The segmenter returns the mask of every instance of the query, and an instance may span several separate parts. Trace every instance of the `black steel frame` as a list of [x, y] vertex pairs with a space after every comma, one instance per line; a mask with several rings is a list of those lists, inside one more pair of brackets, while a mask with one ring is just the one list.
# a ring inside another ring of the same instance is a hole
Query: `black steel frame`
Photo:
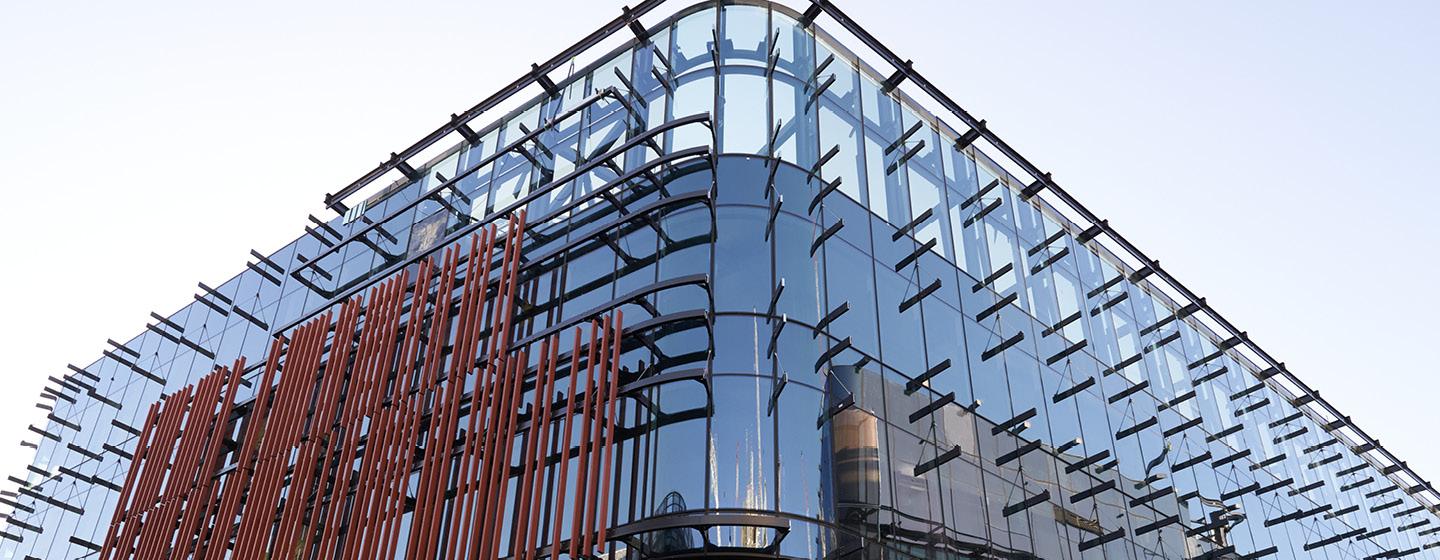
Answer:
[[[982, 120], [976, 118], [923, 77], [909, 61], [901, 58], [847, 15], [830, 0], [811, 0], [813, 6], [817, 6], [849, 32], [857, 37], [895, 69], [896, 75], [902, 75], [984, 139], [999, 152], [1036, 179], [1026, 190], [1032, 196], [1042, 195], [1047, 191], [1090, 223], [1089, 228], [1097, 228], [1131, 257], [1144, 264], [1142, 270], [1149, 270], [1188, 301], [1187, 305], [1195, 305], [1219, 326], [1300, 390], [1301, 395], [1291, 395], [1291, 400], [1305, 399], [1306, 404], [1314, 403], [1336, 420], [1328, 420], [1301, 405], [1295, 406], [1338, 438], [1340, 428], [1349, 428], [1361, 441], [1351, 447], [1369, 448], [1380, 453], [1391, 465], [1382, 466], [1362, 453], [1356, 454], [1383, 474], [1390, 467], [1397, 466], [1419, 484], [1401, 486], [1413, 495], [1429, 490], [1432, 505], [1427, 508], [1433, 513], [1440, 514], [1440, 494], [1431, 483], [1414, 471], [1310, 387], [1285, 368], [1284, 364], [1272, 356], [1197, 295], [1112, 227], [1057, 184], [1053, 179], [1004, 141]], [[1327, 426], [1337, 421], [1344, 422], [1334, 430]], [[1267, 383], [1274, 390], [1277, 385]]]
[[[807, 10], [802, 14], [769, 0], [758, 0], [787, 12], [809, 27], [822, 12], [857, 38], [894, 69], [886, 81], [887, 91], [893, 91], [907, 80], [971, 129], [960, 138], [967, 145], [980, 138], [1034, 179], [1024, 190], [1023, 197], [1054, 198], [1091, 224], [1084, 228], [1088, 243], [1103, 234], [1128, 256], [1143, 264], [1130, 274], [1153, 274], [1189, 302], [1182, 304], [1187, 308], [1194, 307], [1260, 359], [1268, 369], [1281, 375], [1301, 393], [1289, 397], [1296, 407], [1332, 434], [1354, 442], [1348, 447], [1368, 450], [1355, 454], [1413, 495], [1429, 491], [1430, 512], [1440, 515], [1440, 491], [1323, 398], [1206, 302], [1096, 214], [1061, 187], [1045, 172], [1008, 144], [982, 120], [975, 117], [916, 71], [912, 62], [902, 58], [856, 22], [830, 0], [810, 0]], [[627, 47], [642, 43], [639, 18], [662, 4], [666, 0], [646, 0], [635, 8], [625, 8], [620, 16], [544, 63], [534, 66], [532, 71], [460, 115], [364, 176], [324, 200], [326, 206], [343, 212], [343, 200], [390, 170], [405, 165], [405, 161], [531, 85], [549, 83], [545, 74], [628, 26], [637, 36]], [[1412, 485], [1393, 476], [1402, 471], [1418, 484]], [[1282, 386], [1268, 382], [1269, 375], [1259, 378], [1278, 393]], [[1370, 451], [1378, 452], [1388, 465], [1369, 456]], [[1354, 434], [1354, 438], [1347, 437], [1340, 431], [1347, 428]], [[1306, 404], [1314, 404], [1319, 410], [1307, 408]]]
[[[1432, 485], [1312, 389], [1213, 308], [1102, 219], [1059, 186], [1053, 179], [1000, 138], [997, 134], [924, 78], [908, 60], [902, 59], [829, 0], [810, 0], [809, 8], [803, 15], [767, 0], [739, 0], [744, 3], [770, 5], [793, 16], [808, 26], [821, 14], [827, 15], [866, 45], [895, 70], [885, 81], [887, 93], [909, 81], [971, 129], [960, 138], [967, 145], [980, 138], [1034, 179], [1021, 193], [1022, 198], [1054, 199], [1089, 222], [1077, 239], [1086, 244], [1103, 234], [1125, 254], [1142, 265], [1126, 274], [1136, 282], [1153, 273], [1187, 301], [1182, 308], [1187, 316], [1200, 311], [1230, 336], [1223, 348], [1243, 345], [1269, 367], [1256, 375], [1259, 383], [1287, 396], [1295, 408], [1348, 445], [1349, 449], [1411, 496], [1428, 492], [1430, 512], [1440, 514], [1440, 494]], [[641, 44], [649, 35], [638, 23], [639, 18], [663, 4], [666, 0], [644, 0], [636, 9], [624, 8], [624, 13], [523, 76], [450, 121], [337, 192], [324, 197], [326, 206], [343, 213], [346, 207], [343, 201], [392, 170], [399, 170], [413, 180], [414, 170], [406, 161], [455, 132], [470, 140], [474, 135], [467, 124], [536, 83], [548, 93], [555, 92], [555, 85], [546, 75], [628, 26], [637, 38], [623, 48]], [[673, 120], [592, 160], [586, 169], [651, 141], [655, 134], [681, 125], [701, 123], [715, 131], [708, 115], [694, 115]], [[574, 173], [537, 187], [530, 195], [446, 237], [452, 239], [494, 218], [524, 206], [538, 194], [569, 182]], [[657, 165], [695, 157], [709, 159], [713, 167], [717, 153], [713, 139], [709, 151], [694, 149], [666, 155], [646, 164], [645, 172]], [[561, 119], [557, 118], [498, 151], [494, 158], [518, 148]], [[625, 95], [612, 89], [597, 93], [568, 115], [605, 96], [628, 105]], [[464, 172], [417, 197], [415, 204], [456, 184], [464, 176]], [[334, 247], [363, 238], [392, 216], [339, 241]], [[390, 272], [414, 263], [421, 255], [404, 258], [381, 272]], [[1296, 395], [1284, 385], [1269, 382], [1277, 373], [1300, 392]], [[628, 172], [615, 182], [622, 183], [635, 179], [637, 174]], [[1418, 484], [1396, 478], [1402, 472]], [[271, 330], [283, 333], [295, 324]], [[340, 289], [341, 295], [357, 290]], [[309, 263], [315, 265], [324, 252]]]

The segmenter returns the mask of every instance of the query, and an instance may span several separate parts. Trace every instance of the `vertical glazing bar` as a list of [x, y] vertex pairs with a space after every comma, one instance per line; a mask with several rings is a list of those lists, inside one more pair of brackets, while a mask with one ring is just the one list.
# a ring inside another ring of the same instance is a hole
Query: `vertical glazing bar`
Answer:
[[[396, 450], [396, 461], [390, 473], [386, 506], [388, 512], [385, 516], [383, 527], [373, 544], [364, 551], [360, 558], [393, 558], [398, 545], [399, 529], [405, 512], [410, 473], [414, 465], [415, 448], [418, 437], [419, 418], [421, 409], [418, 397], [411, 396], [407, 393], [398, 411], [403, 423], [401, 444]], [[371, 555], [371, 548], [378, 552]]]
[[[320, 467], [331, 481], [328, 492], [324, 490], [322, 478], [322, 495], [318, 496], [315, 509], [318, 537], [318, 558], [328, 559], [340, 554], [341, 544], [340, 528], [345, 517], [345, 504], [360, 436], [358, 429], [361, 423], [356, 420], [356, 412], [368, 389], [367, 372], [378, 364], [378, 353], [389, 311], [387, 303], [397, 281], [392, 279], [370, 292], [363, 305], [356, 298], [356, 320], [345, 324], [345, 329], [338, 328], [330, 349], [327, 371], [335, 371], [332, 382], [344, 387], [343, 395], [337, 391], [335, 401], [331, 403], [329, 429], [331, 437], [325, 446], [336, 458], [326, 458]], [[365, 315], [365, 324], [361, 327], [352, 362], [350, 350], [361, 309]], [[319, 511], [319, 503], [328, 496], [329, 505], [324, 512]]]
[[[514, 317], [514, 305], [519, 287], [518, 279], [524, 242], [524, 235], [526, 227], [526, 211], [522, 209], [517, 214], [507, 242], [509, 253], [508, 278], [505, 282], [506, 291], [503, 299], [497, 302], [503, 309], [501, 313], [502, 328], [491, 336], [500, 344], [499, 350], [505, 352], [510, 350], [512, 325]], [[507, 406], [506, 425], [502, 433], [504, 443], [499, 481], [499, 498], [495, 505], [497, 519], [504, 519], [504, 509], [509, 488], [510, 459], [514, 447], [519, 417], [519, 407], [523, 403], [524, 383], [528, 370], [529, 348], [521, 350], [519, 363], [511, 381], [513, 385], [512, 396]], [[494, 528], [495, 549], [499, 548], [502, 524], [497, 523]], [[515, 535], [512, 526], [512, 550], [514, 546]], [[537, 379], [540, 372], [537, 367]]]
[[343, 420], [340, 402], [345, 386], [350, 360], [350, 349], [355, 337], [355, 329], [363, 306], [357, 297], [346, 301], [342, 309], [332, 337], [330, 350], [323, 376], [327, 396], [325, 400], [326, 405], [323, 426], [327, 430], [332, 429]]
[[184, 511], [177, 518], [176, 532], [178, 541], [176, 553], [187, 556], [193, 548], [198, 548], [198, 542], [203, 536], [195, 525], [197, 519], [206, 514], [210, 505], [208, 492], [213, 475], [212, 455], [214, 451], [211, 444], [221, 437], [220, 413], [224, 406], [223, 398], [231, 370], [221, 365], [209, 375], [215, 379], [211, 394], [199, 406], [204, 434], [196, 459], [193, 477], [188, 479]]
[[[417, 408], [414, 414], [423, 415], [432, 389], [430, 379], [434, 364], [433, 357], [442, 327], [444, 301], [448, 301], [447, 290], [450, 274], [452, 249], [448, 248], [444, 251], [440, 273], [440, 277], [435, 296], [436, 302], [430, 333], [426, 339], [421, 361], [421, 373], [417, 390]], [[410, 530], [407, 536], [406, 550], [409, 555], [415, 555], [416, 545], [427, 522], [426, 514], [428, 505], [428, 478], [432, 473], [427, 469], [434, 448], [428, 444], [429, 438], [420, 436], [421, 424], [416, 423], [415, 443], [426, 442], [420, 461], [420, 476], [416, 492]], [[395, 538], [401, 537], [398, 530]], [[408, 489], [403, 491], [408, 496]]]
[[402, 270], [392, 291], [385, 327], [383, 331], [384, 341], [382, 345], [381, 365], [372, 383], [371, 397], [366, 409], [367, 413], [376, 412], [385, 402], [391, 375], [395, 370], [394, 365], [399, 349], [398, 345], [401, 322], [409, 279], [409, 271]]
[[[316, 414], [317, 426], [312, 429], [312, 438], [320, 437], [322, 441], [319, 462], [322, 475], [320, 493], [324, 496], [324, 485], [330, 470], [328, 466], [333, 460], [335, 444], [345, 433], [336, 427], [339, 421], [341, 392], [345, 384], [345, 372], [349, 359], [349, 352], [361, 306], [357, 297], [344, 302], [335, 327], [328, 358], [322, 377], [321, 399], [317, 399]], [[320, 558], [324, 558], [327, 542], [325, 535], [325, 514], [317, 501], [316, 507], [311, 508], [302, 523], [308, 537], [318, 544], [321, 551]], [[337, 507], [332, 499], [330, 508]]]
[[297, 457], [293, 466], [286, 496], [281, 502], [282, 512], [273, 548], [272, 555], [292, 555], [288, 551], [292, 551], [299, 536], [300, 529], [298, 517], [303, 515], [311, 495], [311, 484], [315, 468], [317, 444], [307, 441], [297, 446]]
[[441, 368], [443, 361], [445, 343], [448, 339], [451, 303], [459, 264], [459, 250], [451, 250], [451, 255], [447, 277], [437, 298], [437, 311], [442, 318], [437, 325], [437, 336], [432, 339], [433, 363], [426, 365], [431, 368], [430, 383], [435, 391], [429, 428], [427, 450], [429, 461], [423, 468], [422, 475], [427, 482], [426, 495], [425, 527], [414, 547], [406, 553], [419, 558], [435, 557], [431, 543], [431, 534], [438, 535], [444, 520], [440, 517], [444, 507], [445, 479], [451, 446], [444, 438], [444, 421], [448, 412], [446, 405], [450, 397], [450, 392], [457, 389], [450, 383], [440, 384]]
[[[276, 553], [293, 556], [297, 546], [302, 545], [309, 549], [314, 543], [307, 536], [311, 529], [311, 515], [318, 515], [323, 499], [332, 439], [328, 414], [335, 406], [332, 396], [336, 394], [327, 389], [335, 382], [324, 373], [331, 368], [321, 369], [327, 336], [331, 330], [331, 323], [328, 319], [315, 333], [313, 347], [300, 371], [304, 380], [301, 403], [307, 410], [301, 416], [302, 420], [297, 435], [297, 460], [292, 471], [290, 486], [285, 502], [285, 512], [280, 525], [275, 547]], [[336, 327], [332, 352], [341, 346], [342, 332]], [[336, 325], [343, 323], [345, 308], [341, 307], [341, 317]], [[314, 499], [313, 509], [307, 505]], [[334, 313], [327, 313], [327, 319]]]
[[[254, 442], [250, 456], [250, 477], [254, 484], [244, 494], [244, 509], [240, 513], [235, 542], [235, 557], [242, 557], [246, 553], [253, 553], [253, 544], [262, 518], [268, 520], [273, 514], [273, 504], [261, 505], [274, 481], [267, 477], [273, 465], [270, 451], [280, 438], [280, 413], [271, 414], [275, 409], [285, 407], [281, 390], [286, 384], [285, 375], [280, 375], [280, 379], [272, 384], [266, 383], [268, 397], [263, 401], [263, 415], [258, 418], [264, 423], [253, 426], [249, 433]], [[293, 331], [291, 339], [277, 338], [270, 360], [269, 377], [281, 373], [279, 361], [282, 354], [292, 354], [306, 330], [303, 326]], [[269, 511], [260, 512], [270, 505]], [[240, 496], [236, 496], [238, 506]], [[264, 437], [268, 433], [271, 437]]]
[[[237, 359], [232, 367], [224, 371], [223, 396], [219, 402], [220, 407], [213, 418], [212, 446], [208, 451], [207, 465], [201, 474], [205, 495], [204, 509], [196, 519], [197, 526], [191, 528], [196, 531], [202, 531], [212, 525], [211, 518], [212, 513], [218, 505], [218, 486], [212, 473], [221, 465], [220, 461], [225, 456], [224, 443], [228, 433], [232, 432], [229, 420], [233, 410], [241, 380], [242, 373], [245, 369], [246, 359], [242, 356]], [[198, 536], [193, 551], [197, 556], [204, 541]]]
[[[515, 365], [514, 360], [503, 354], [494, 354], [494, 350], [499, 349], [499, 329], [503, 321], [502, 317], [509, 269], [511, 265], [510, 255], [513, 244], [507, 241], [503, 248], [500, 273], [498, 277], [490, 327], [491, 361], [497, 361], [497, 375], [485, 395], [487, 415], [485, 432], [480, 441], [483, 451], [481, 458], [482, 468], [477, 472], [478, 478], [473, 508], [481, 519], [494, 519], [491, 509], [493, 479], [497, 466], [502, 460], [498, 451], [501, 425], [505, 414], [504, 402]], [[470, 558], [485, 557], [491, 528], [486, 523], [479, 526], [470, 540]], [[514, 218], [510, 217], [507, 224], [507, 231], [514, 232]], [[496, 230], [496, 244], [500, 242]]]
[[392, 452], [402, 426], [397, 414], [399, 402], [377, 412], [372, 426], [379, 424], [382, 434], [373, 445], [367, 441], [365, 455], [370, 466], [362, 484], [366, 487], [362, 499], [357, 493], [357, 506], [351, 517], [364, 531], [350, 531], [346, 538], [345, 545], [350, 557], [365, 557], [365, 551], [375, 540], [384, 523], [382, 508], [386, 492], [385, 482], [396, 462]]
[[[459, 308], [456, 323], [456, 336], [452, 346], [450, 370], [446, 378], [449, 386], [447, 394], [453, 398], [457, 408], [453, 418], [447, 418], [445, 443], [446, 471], [448, 476], [451, 451], [458, 433], [459, 403], [463, 396], [469, 369], [462, 359], [470, 343], [473, 316], [477, 298], [475, 292], [480, 270], [479, 266], [480, 240], [472, 234], [459, 301]], [[456, 522], [456, 513], [460, 511], [465, 489], [463, 473], [468, 469], [467, 460], [471, 453], [468, 445], [462, 445], [460, 471], [454, 482], [455, 494], [450, 500], [451, 508], [446, 523], [451, 538], [439, 540], [439, 533], [434, 537], [437, 541], [435, 545], [437, 553], [445, 546], [453, 557], [456, 545], [454, 536], [459, 528]], [[473, 398], [470, 413], [476, 414]], [[448, 490], [450, 485], [448, 481], [442, 485]]]
[[393, 451], [401, 435], [402, 425], [398, 416], [399, 402], [392, 405], [377, 413], [377, 422], [381, 423], [385, 430], [385, 436], [383, 442], [372, 450], [367, 443], [366, 455], [373, 457], [372, 468], [363, 510], [351, 516], [359, 516], [364, 526], [363, 534], [347, 536], [346, 546], [352, 557], [364, 557], [364, 551], [376, 538], [384, 523], [382, 511], [387, 489], [385, 482], [396, 463]]
[[192, 404], [186, 429], [195, 441], [188, 453], [176, 457], [184, 463], [180, 464], [167, 487], [165, 501], [170, 511], [166, 516], [167, 523], [162, 529], [160, 539], [168, 541], [174, 539], [174, 546], [183, 551], [191, 545], [191, 538], [180, 532], [188, 518], [199, 508], [197, 502], [199, 497], [196, 493], [199, 474], [204, 467], [203, 456], [204, 446], [213, 430], [211, 426], [219, 396], [219, 381], [224, 378], [217, 374], [224, 368], [217, 368], [202, 378], [199, 384], [203, 387]]
[[294, 331], [283, 352], [275, 352], [270, 358], [276, 365], [274, 371], [281, 376], [271, 388], [263, 410], [263, 425], [251, 426], [250, 436], [256, 442], [251, 454], [250, 465], [252, 485], [243, 495], [236, 497], [237, 506], [243, 502], [243, 509], [238, 512], [239, 521], [236, 531], [233, 557], [239, 558], [257, 554], [254, 550], [262, 519], [266, 522], [274, 515], [274, 504], [267, 501], [271, 486], [276, 483], [270, 475], [274, 462], [270, 451], [281, 436], [281, 411], [285, 406], [281, 389], [286, 385], [286, 379], [280, 369], [279, 360], [281, 354], [293, 355], [301, 343], [306, 329], [302, 326]]
[[174, 533], [179, 514], [183, 512], [185, 488], [199, 469], [194, 460], [205, 435], [200, 412], [201, 403], [212, 397], [211, 392], [214, 387], [214, 378], [207, 374], [195, 386], [195, 390], [181, 412], [186, 417], [177, 442], [177, 452], [170, 466], [170, 475], [158, 500], [155, 516], [158, 523], [151, 523], [150, 546], [142, 548], [140, 552], [148, 556], [158, 556], [160, 543], [170, 541]]
[[359, 422], [379, 404], [383, 389], [383, 378], [387, 372], [389, 352], [391, 325], [395, 312], [392, 305], [397, 296], [396, 288], [403, 280], [399, 276], [391, 280], [382, 293], [379, 301], [375, 305], [375, 315], [368, 323], [374, 323], [372, 348], [369, 354], [371, 363], [367, 369], [361, 372], [358, 378], [352, 379], [352, 385], [358, 387], [353, 402], [348, 398], [345, 408], [345, 421], [353, 423]]

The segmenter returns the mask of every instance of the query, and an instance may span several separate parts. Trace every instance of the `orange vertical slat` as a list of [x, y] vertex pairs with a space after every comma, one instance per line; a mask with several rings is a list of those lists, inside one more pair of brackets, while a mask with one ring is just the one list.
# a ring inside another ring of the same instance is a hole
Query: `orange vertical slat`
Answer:
[[142, 425], [141, 434], [137, 439], [137, 446], [127, 473], [125, 482], [122, 487], [106, 538], [99, 556], [102, 560], [116, 556], [116, 547], [120, 536], [119, 531], [120, 526], [129, 514], [128, 502], [132, 499], [136, 489], [136, 480], [141, 473], [148, 446], [145, 445], [149, 437], [153, 435], [161, 403], [157, 401], [150, 406], [145, 420]]
[[617, 415], [618, 386], [620, 371], [621, 341], [623, 337], [623, 310], [617, 310], [611, 318], [614, 326], [611, 332], [613, 337], [609, 373], [609, 389], [606, 401], [608, 408], [606, 416], [605, 437], [603, 460], [604, 469], [601, 479], [603, 483], [601, 492], [598, 524], [599, 534], [597, 542], [603, 552], [608, 536], [608, 514], [611, 508], [610, 499], [613, 483], [611, 476], [616, 431], [618, 430]]
[[590, 555], [593, 549], [597, 501], [597, 488], [600, 476], [600, 459], [595, 451], [601, 443], [601, 417], [608, 393], [609, 359], [613, 324], [602, 318], [601, 323], [603, 327], [600, 347], [595, 359], [595, 367], [597, 383], [595, 391], [586, 402], [587, 412], [590, 412], [590, 422], [589, 451], [587, 458], [590, 462], [590, 469], [586, 476], [588, 484], [584, 492], [587, 498], [582, 519], [581, 555]]
[[[473, 367], [475, 332], [484, 309], [490, 257], [490, 230], [486, 229], [483, 236], [471, 236], [471, 252], [467, 266], [467, 276], [461, 299], [460, 330], [457, 336], [452, 356], [452, 376], [463, 385]], [[468, 527], [457, 521], [464, 518], [469, 490], [473, 459], [473, 445], [469, 445], [475, 438], [475, 421], [482, 413], [478, 397], [481, 393], [483, 369], [477, 377], [470, 404], [470, 425], [466, 432], [467, 445], [462, 445], [459, 470], [456, 479], [449, 533], [450, 552], [453, 557], [461, 540], [461, 530]]]
[[587, 499], [586, 491], [591, 449], [591, 429], [595, 382], [594, 375], [598, 351], [597, 337], [600, 330], [598, 324], [592, 321], [590, 343], [588, 349], [586, 371], [586, 385], [583, 395], [580, 414], [582, 419], [580, 423], [582, 433], [579, 445], [576, 492], [571, 517], [571, 539], [569, 549], [570, 556], [574, 557], [583, 551], [581, 547], [582, 533], [584, 529], [584, 512]]
[[404, 513], [405, 495], [414, 446], [413, 432], [417, 414], [413, 405], [415, 399], [409, 392], [410, 379], [415, 365], [434, 267], [431, 259], [427, 257], [421, 263], [413, 292], [405, 343], [401, 353], [394, 394], [394, 403], [400, 423], [398, 444], [392, 455], [393, 461], [388, 461], [384, 477], [386, 485], [379, 516], [382, 524], [378, 532], [366, 541], [359, 554], [361, 558], [389, 558], [394, 556], [389, 546], [389, 534], [399, 523]]
[[574, 333], [574, 340], [571, 353], [571, 369], [568, 379], [567, 397], [565, 401], [563, 437], [559, 457], [558, 488], [552, 510], [553, 533], [551, 541], [551, 559], [559, 560], [562, 525], [567, 482], [569, 475], [569, 453], [572, 440], [573, 429], [574, 405], [577, 393], [581, 345], [582, 337], [582, 328], [576, 327]]
[[525, 500], [528, 516], [522, 512], [519, 517], [524, 518], [524, 533], [520, 535], [521, 557], [530, 558], [535, 556], [535, 538], [540, 521], [544, 481], [543, 475], [549, 453], [549, 437], [551, 429], [552, 406], [554, 401], [554, 381], [559, 351], [559, 334], [550, 336], [550, 354], [544, 358], [547, 365], [544, 380], [537, 382], [536, 401], [539, 411], [531, 419], [531, 438], [539, 437], [530, 460], [534, 461], [533, 471], [528, 476], [532, 479], [529, 497], [516, 497]]

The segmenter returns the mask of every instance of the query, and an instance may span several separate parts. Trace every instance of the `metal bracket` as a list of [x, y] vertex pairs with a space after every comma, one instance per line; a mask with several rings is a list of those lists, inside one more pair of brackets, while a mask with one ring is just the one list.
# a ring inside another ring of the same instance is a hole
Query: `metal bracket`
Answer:
[[803, 12], [798, 23], [801, 28], [808, 28], [822, 12], [823, 8], [821, 4], [817, 1], [813, 1], [811, 5]]
[[1008, 263], [988, 275], [972, 286], [972, 293], [977, 293], [982, 289], [987, 287], [1013, 270], [1013, 263]]
[[766, 228], [764, 234], [764, 238], [767, 242], [773, 234], [775, 226], [776, 220], [783, 204], [783, 195], [778, 195], [771, 200], [769, 207], [769, 211]]
[[888, 145], [886, 147], [883, 151], [884, 154], [888, 154], [903, 145], [913, 135], [921, 129], [924, 125], [924, 121], [917, 121], [917, 122], [900, 135], [900, 137]]
[[950, 392], [919, 409], [909, 415], [909, 420], [911, 424], [915, 423], [945, 406], [955, 402], [955, 392]]
[[997, 436], [1002, 433], [1009, 432], [1021, 426], [1027, 421], [1038, 415], [1037, 409], [1033, 407], [1016, 415], [1010, 419], [1000, 424], [998, 424], [991, 429], [993, 436]]
[[1071, 345], [1059, 352], [1047, 358], [1046, 365], [1053, 365], [1058, 362], [1065, 359], [1072, 354], [1086, 347], [1089, 341], [1085, 340], [1082, 340]]
[[773, 383], [774, 384], [767, 409], [767, 416], [773, 416], [779, 398], [788, 381], [788, 374], [782, 373], [781, 377]]
[[1020, 191], [1019, 195], [1021, 199], [1027, 201], [1047, 186], [1047, 183], [1052, 183], [1051, 174], [1047, 172]]
[[984, 322], [989, 316], [997, 313], [1007, 305], [1014, 302], [1018, 299], [1018, 292], [1013, 292], [998, 300], [998, 301], [976, 315], [976, 322]]
[[1017, 460], [1024, 456], [1041, 448], [1043, 444], [1040, 440], [1034, 440], [996, 458], [995, 463], [998, 467]]
[[892, 93], [905, 79], [913, 69], [913, 64], [911, 60], [906, 60], [882, 83], [882, 91], [887, 94]]
[[817, 373], [822, 369], [824, 365], [830, 361], [836, 356], [851, 347], [851, 337], [846, 337], [838, 342], [821, 355], [814, 364], [814, 369]]
[[976, 140], [981, 137], [986, 130], [986, 121], [982, 119], [976, 123], [975, 127], [961, 135], [954, 144], [954, 148], [957, 152], [962, 151], [969, 146]]
[[1024, 339], [1024, 331], [1019, 331], [1014, 335], [1002, 342], [996, 346], [982, 352], [981, 361], [987, 361], [1007, 349], [1018, 343]]
[[812, 331], [812, 339], [817, 338], [821, 331], [825, 330], [827, 327], [841, 316], [850, 310], [850, 306], [848, 301], [842, 303], [834, 309], [829, 312], [817, 323]]
[[1083, 244], [1087, 243], [1091, 240], [1103, 233], [1109, 229], [1108, 220], [1101, 220], [1083, 231], [1076, 238], [1078, 243]]
[[954, 445], [951, 449], [930, 460], [924, 462], [916, 466], [913, 471], [913, 476], [918, 477], [960, 456], [962, 452], [960, 445]]
[[1090, 387], [1094, 386], [1097, 382], [1096, 378], [1092, 377], [1087, 377], [1086, 379], [1066, 389], [1059, 392], [1052, 396], [1052, 401], [1057, 404], [1076, 395]]
[[932, 283], [922, 289], [914, 295], [906, 299], [899, 304], [899, 312], [903, 313], [910, 308], [919, 303], [926, 297], [936, 291], [941, 287], [942, 283], [940, 279], [935, 279]]
[[772, 330], [767, 351], [767, 358], [773, 358], [776, 354], [778, 347], [778, 339], [788, 321], [788, 316], [782, 315], [772, 328]]
[[933, 217], [933, 209], [927, 208], [920, 214], [892, 234], [892, 241], [897, 241], [917, 228], [926, 221]]
[[899, 272], [908, 266], [912, 264], [928, 251], [934, 248], [938, 244], [938, 239], [932, 238], [913, 251], [899, 262], [895, 266], [895, 271]]
[[807, 215], [813, 215], [814, 210], [822, 203], [824, 199], [836, 190], [842, 183], [842, 177], [837, 177], [820, 189], [812, 199], [807, 209]]
[[905, 390], [905, 395], [910, 395], [916, 392], [927, 381], [950, 367], [952, 362], [948, 359], [946, 359], [941, 362], [931, 367], [915, 378], [907, 382]]
[[838, 233], [844, 226], [844, 220], [842, 218], [837, 220], [834, 224], [827, 228], [812, 242], [809, 253], [809, 256], [813, 258], [815, 254], [824, 243], [831, 237]]
[[1102, 536], [1087, 540], [1081, 541], [1078, 546], [1078, 550], [1082, 552], [1095, 547], [1101, 546], [1125, 536], [1126, 530], [1122, 528]]
[[842, 412], [854, 406], [854, 398], [852, 394], [846, 396], [839, 402], [829, 407], [821, 417], [817, 420], [817, 429], [823, 426], [825, 422]]
[[1005, 517], [1009, 517], [1035, 506], [1047, 502], [1050, 498], [1048, 488], [1020, 502], [1004, 506], [1002, 512]]

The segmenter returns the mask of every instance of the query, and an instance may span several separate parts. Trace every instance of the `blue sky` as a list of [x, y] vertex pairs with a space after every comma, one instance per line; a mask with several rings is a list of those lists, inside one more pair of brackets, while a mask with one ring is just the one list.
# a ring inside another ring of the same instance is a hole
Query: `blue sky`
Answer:
[[[1440, 4], [1425, 2], [1141, 2], [839, 2], [842, 8], [1084, 202], [1431, 481], [1440, 476], [1440, 450], [1433, 446], [1438, 372], [1430, 350], [1440, 345], [1440, 296], [1433, 287], [1440, 234], [1431, 217], [1440, 200], [1431, 171], [1440, 145]], [[10, 450], [42, 416], [32, 405], [44, 378], [97, 357], [107, 338], [125, 338], [142, 329], [149, 311], [168, 313], [188, 302], [198, 280], [217, 284], [240, 270], [249, 249], [272, 250], [298, 235], [307, 214], [323, 215], [321, 200], [387, 157], [619, 13], [615, 2], [336, 2], [296, 3], [262, 0], [221, 5], [179, 2], [0, 2], [0, 169], [7, 202], [0, 210], [8, 263], [0, 277], [0, 347], [6, 391], [0, 392], [0, 447]], [[15, 473], [29, 458], [0, 452], [0, 471]]]

